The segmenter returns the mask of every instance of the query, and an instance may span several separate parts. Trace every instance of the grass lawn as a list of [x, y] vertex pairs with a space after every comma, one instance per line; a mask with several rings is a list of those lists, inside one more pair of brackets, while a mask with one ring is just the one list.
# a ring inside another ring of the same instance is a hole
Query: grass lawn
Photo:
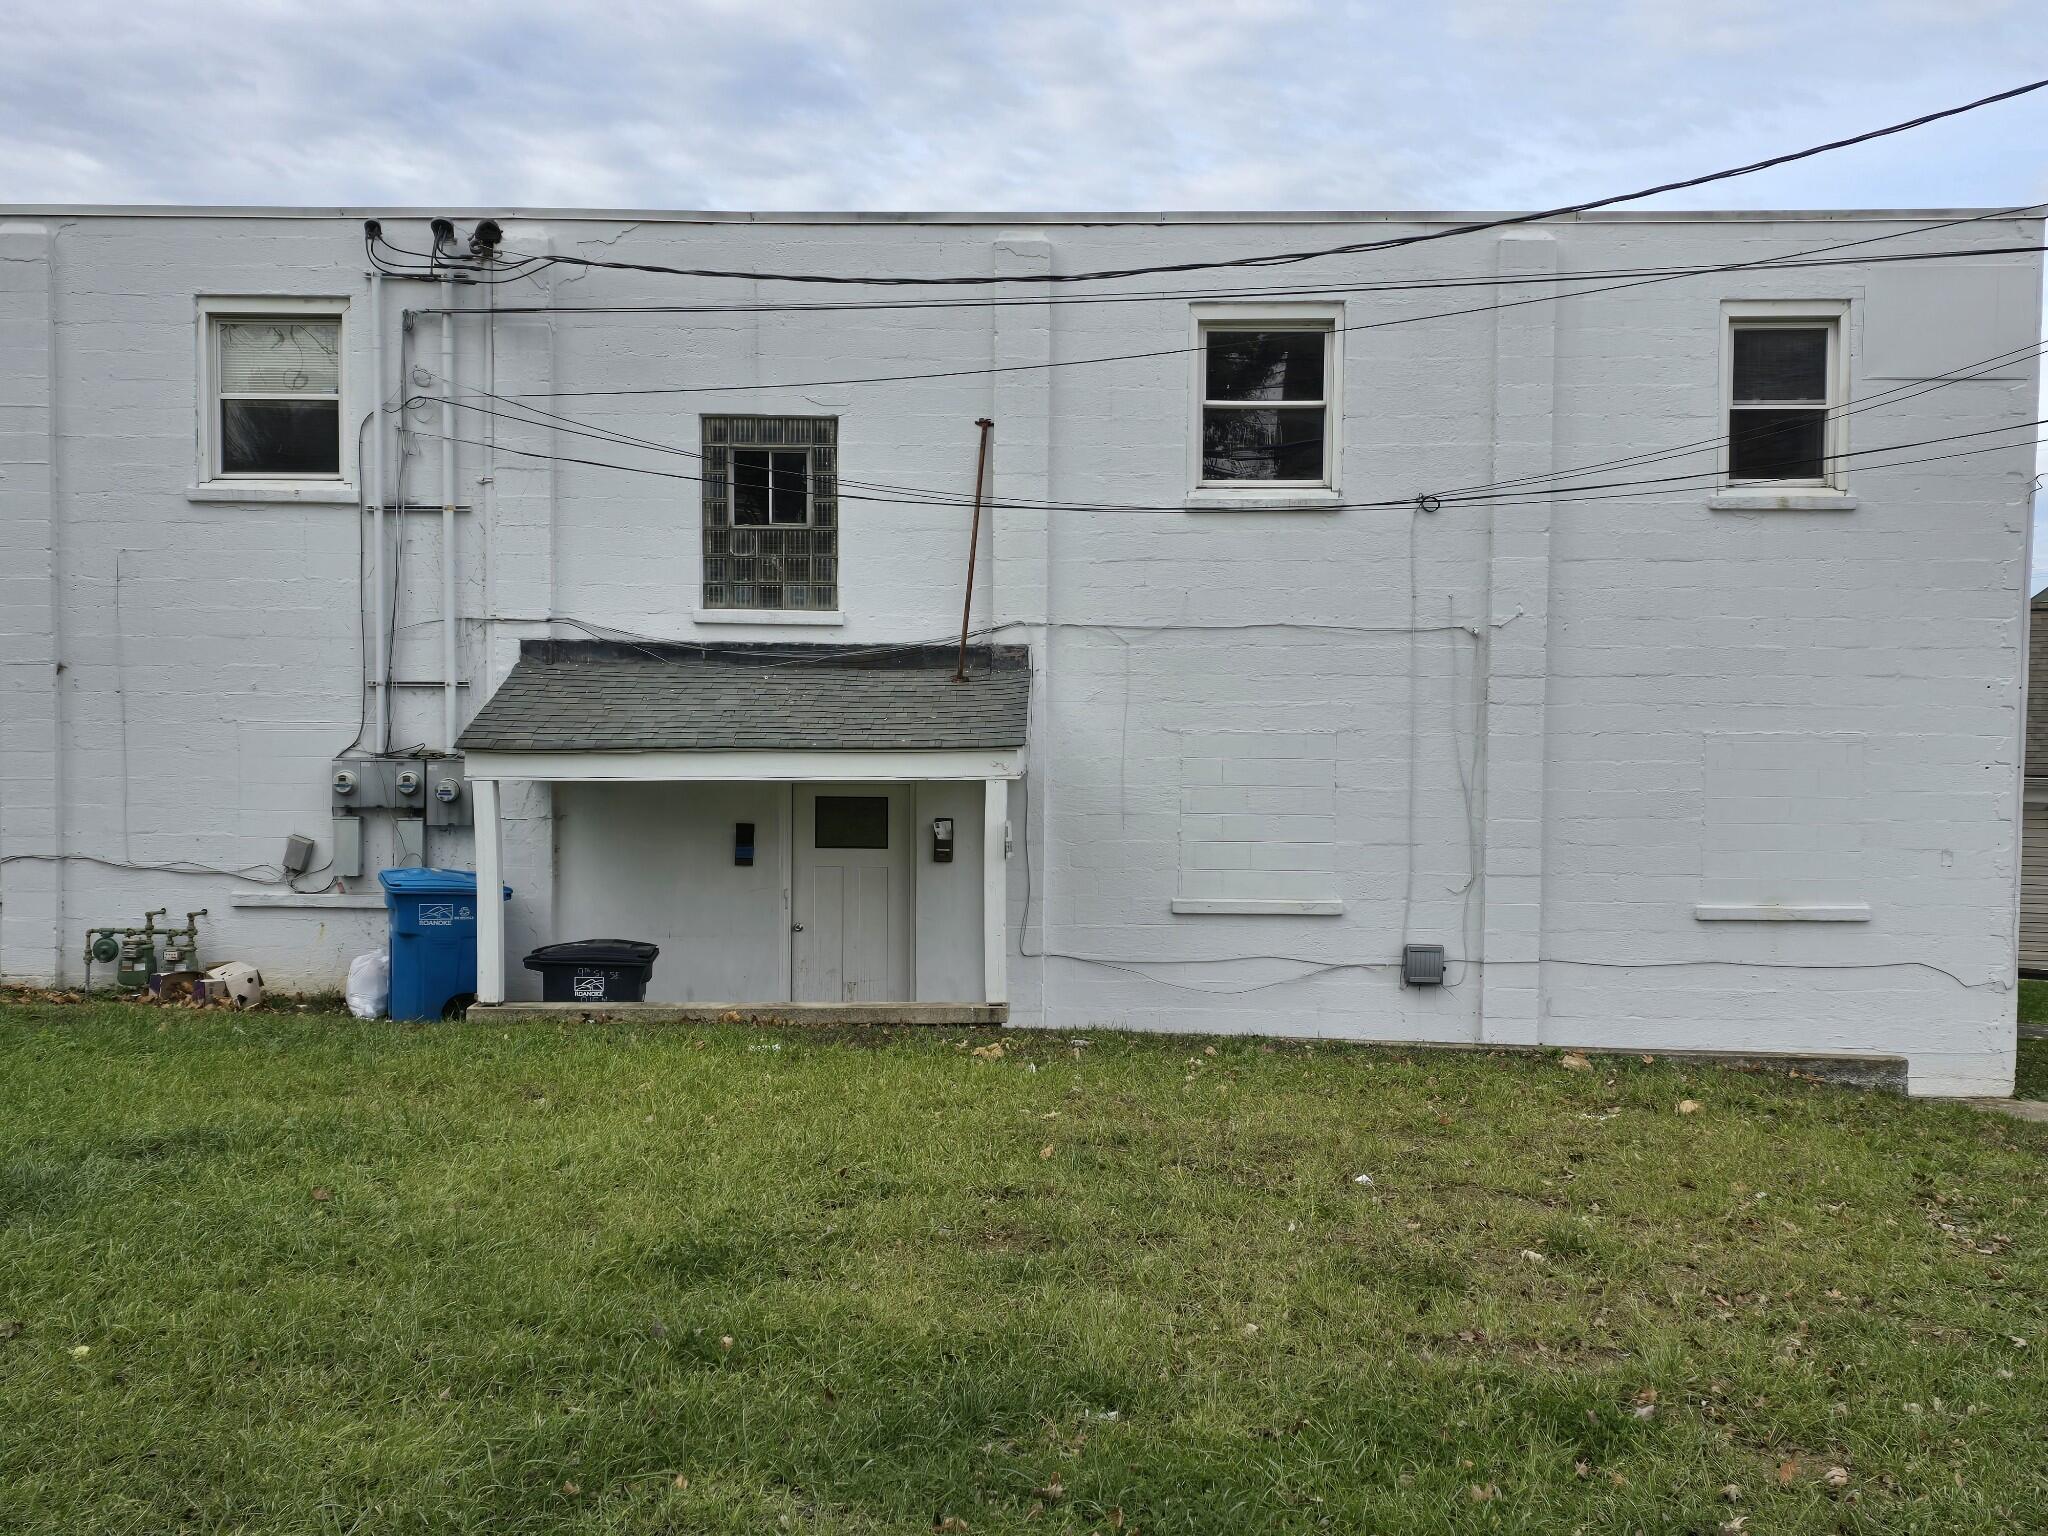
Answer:
[[2006, 1532], [2048, 1525], [2048, 1129], [1960, 1108], [1659, 1063], [1393, 1052], [1186, 1039], [531, 1025], [402, 1027], [326, 1014], [15, 1004], [0, 1012], [0, 1530], [46, 1532], [1458, 1532]]
[[[2015, 1091], [2015, 1097], [2036, 1100], [2048, 1099], [2048, 1038], [2023, 1038], [2019, 1041]], [[2048, 982], [2021, 980], [2018, 1013], [2021, 1024], [2048, 1025]]]

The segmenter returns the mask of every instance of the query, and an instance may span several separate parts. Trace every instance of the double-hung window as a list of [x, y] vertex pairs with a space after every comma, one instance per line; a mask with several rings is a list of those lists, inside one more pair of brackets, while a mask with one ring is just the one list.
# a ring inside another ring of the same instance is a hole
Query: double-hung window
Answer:
[[1198, 318], [1198, 397], [1199, 401], [1197, 490], [1323, 489], [1334, 486], [1337, 356], [1334, 317], [1282, 314], [1221, 316]]
[[340, 481], [344, 475], [342, 317], [336, 308], [260, 312], [218, 311], [205, 315], [208, 395], [205, 440], [208, 478], [219, 481]]
[[1840, 316], [1828, 313], [1787, 313], [1777, 306], [1734, 309], [1729, 318], [1726, 473], [1730, 485], [1760, 484], [1826, 488], [1840, 483]]
[[829, 613], [838, 609], [836, 417], [707, 416], [703, 418], [703, 609], [810, 614]]

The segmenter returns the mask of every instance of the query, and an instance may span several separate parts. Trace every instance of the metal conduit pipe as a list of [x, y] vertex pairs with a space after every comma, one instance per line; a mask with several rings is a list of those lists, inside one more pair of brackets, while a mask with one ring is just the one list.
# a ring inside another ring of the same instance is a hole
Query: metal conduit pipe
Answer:
[[458, 735], [458, 625], [456, 613], [456, 577], [457, 539], [455, 509], [457, 448], [454, 410], [456, 358], [455, 335], [455, 282], [444, 279], [441, 285], [442, 297], [441, 334], [441, 444], [442, 596], [443, 747], [453, 753]]
[[365, 471], [371, 502], [373, 554], [373, 615], [374, 657], [371, 678], [371, 699], [377, 723], [372, 741], [374, 751], [381, 753], [388, 749], [388, 726], [384, 698], [390, 671], [387, 651], [385, 527], [384, 401], [386, 388], [384, 337], [383, 274], [373, 270], [370, 281], [371, 375], [371, 409], [370, 462]]

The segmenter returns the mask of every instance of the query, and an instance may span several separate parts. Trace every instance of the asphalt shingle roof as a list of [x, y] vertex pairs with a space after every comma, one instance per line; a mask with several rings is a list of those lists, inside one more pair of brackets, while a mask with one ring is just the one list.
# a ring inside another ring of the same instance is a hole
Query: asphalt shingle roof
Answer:
[[1030, 677], [1028, 656], [1021, 646], [980, 647], [970, 652], [968, 683], [953, 682], [957, 652], [951, 648], [921, 647], [860, 656], [836, 646], [631, 644], [602, 641], [527, 640], [512, 672], [461, 735], [462, 750], [538, 752], [596, 750], [912, 750], [1014, 748], [1025, 743]]

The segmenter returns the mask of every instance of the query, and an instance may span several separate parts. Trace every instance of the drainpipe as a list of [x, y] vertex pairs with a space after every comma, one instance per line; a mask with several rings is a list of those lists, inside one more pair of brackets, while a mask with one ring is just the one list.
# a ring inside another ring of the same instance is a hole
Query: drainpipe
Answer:
[[372, 337], [370, 462], [366, 472], [370, 490], [373, 546], [374, 635], [373, 691], [371, 698], [378, 724], [373, 741], [377, 754], [388, 750], [388, 729], [384, 693], [388, 687], [390, 670], [387, 653], [385, 538], [385, 480], [383, 404], [386, 376], [384, 343], [383, 274], [373, 270], [370, 281], [370, 320]]
[[456, 571], [457, 544], [455, 506], [456, 482], [456, 453], [454, 411], [456, 356], [454, 323], [455, 285], [452, 280], [442, 280], [441, 357], [442, 405], [441, 409], [442, 569], [442, 666], [444, 681], [444, 748], [452, 754], [458, 737]]

